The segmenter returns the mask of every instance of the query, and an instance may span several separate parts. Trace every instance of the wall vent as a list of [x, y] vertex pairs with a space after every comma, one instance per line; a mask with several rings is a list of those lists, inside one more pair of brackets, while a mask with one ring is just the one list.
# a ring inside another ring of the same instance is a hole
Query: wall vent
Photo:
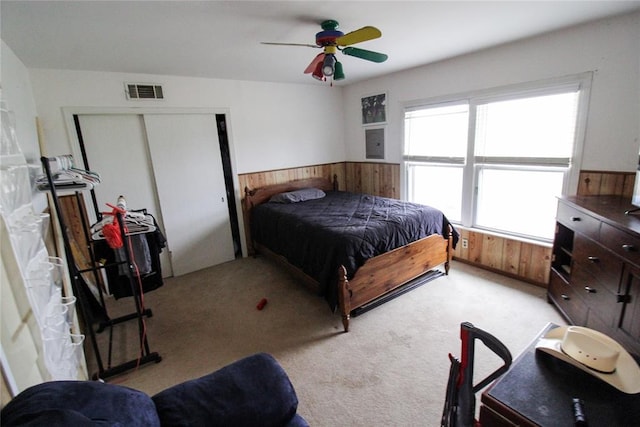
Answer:
[[128, 99], [163, 99], [163, 90], [161, 85], [154, 84], [136, 83], [125, 83], [125, 91]]

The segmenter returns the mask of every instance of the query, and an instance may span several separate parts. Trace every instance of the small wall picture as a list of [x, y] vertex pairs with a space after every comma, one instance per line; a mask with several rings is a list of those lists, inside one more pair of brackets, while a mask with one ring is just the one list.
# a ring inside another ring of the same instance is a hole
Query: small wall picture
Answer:
[[386, 123], [386, 92], [381, 94], [366, 96], [361, 98], [362, 118], [362, 124], [365, 125]]

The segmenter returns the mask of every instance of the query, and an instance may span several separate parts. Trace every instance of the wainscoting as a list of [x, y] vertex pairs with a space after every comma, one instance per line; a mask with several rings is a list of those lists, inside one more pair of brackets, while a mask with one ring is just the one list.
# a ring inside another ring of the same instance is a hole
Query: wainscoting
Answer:
[[[454, 252], [454, 259], [523, 280], [545, 288], [548, 284], [551, 258], [551, 245], [523, 241], [467, 229], [460, 228], [461, 238], [467, 239], [468, 244], [465, 249], [460, 242]], [[400, 198], [400, 165], [387, 163], [355, 162], [341, 162], [335, 163], [238, 175], [243, 195], [245, 186], [251, 189], [265, 185], [312, 177], [331, 177], [335, 174], [338, 178], [339, 188], [355, 192], [361, 192], [393, 198]], [[578, 195], [619, 195], [631, 197], [635, 180], [635, 172], [581, 171], [578, 189]]]
[[635, 181], [635, 172], [613, 172], [591, 171], [582, 171], [580, 175], [580, 180], [577, 192], [578, 195], [588, 196], [593, 195], [619, 195], [631, 198], [632, 197]]
[[245, 189], [254, 189], [267, 185], [278, 184], [301, 179], [320, 177], [324, 177], [328, 179], [333, 179], [334, 174], [337, 177], [339, 188], [343, 190], [347, 188], [345, 178], [345, 162], [307, 166], [295, 168], [266, 171], [252, 173], [240, 174], [238, 176], [242, 197], [244, 199]]
[[350, 162], [345, 162], [346, 176], [346, 187], [348, 191], [359, 193], [364, 193], [399, 199], [400, 197], [400, 164], [378, 163]]

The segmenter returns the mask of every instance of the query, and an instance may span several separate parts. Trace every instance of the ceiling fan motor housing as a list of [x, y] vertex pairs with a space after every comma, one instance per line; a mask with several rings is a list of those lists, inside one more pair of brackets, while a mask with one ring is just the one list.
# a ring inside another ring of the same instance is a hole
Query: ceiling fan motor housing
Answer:
[[337, 29], [338, 25], [338, 22], [334, 20], [325, 20], [321, 25], [323, 31], [316, 33], [316, 44], [323, 47], [329, 45], [334, 45], [337, 38], [342, 36], [345, 34]]
[[321, 46], [334, 45], [337, 38], [342, 36], [345, 34], [338, 30], [327, 30], [316, 33], [316, 45]]

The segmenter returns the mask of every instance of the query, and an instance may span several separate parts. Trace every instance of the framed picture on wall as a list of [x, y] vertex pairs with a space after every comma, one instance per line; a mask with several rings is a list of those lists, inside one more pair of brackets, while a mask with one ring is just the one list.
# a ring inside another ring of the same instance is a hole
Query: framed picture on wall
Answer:
[[386, 123], [386, 102], [387, 98], [386, 93], [381, 93], [381, 94], [365, 96], [361, 98], [362, 124], [365, 125], [381, 124]]

